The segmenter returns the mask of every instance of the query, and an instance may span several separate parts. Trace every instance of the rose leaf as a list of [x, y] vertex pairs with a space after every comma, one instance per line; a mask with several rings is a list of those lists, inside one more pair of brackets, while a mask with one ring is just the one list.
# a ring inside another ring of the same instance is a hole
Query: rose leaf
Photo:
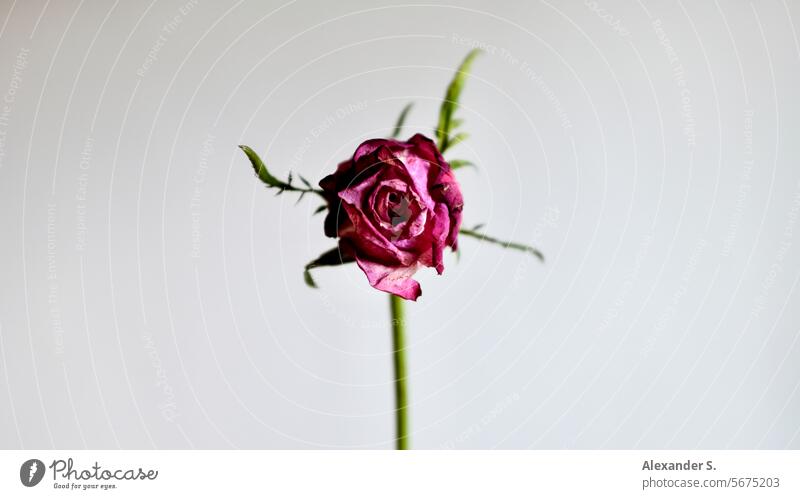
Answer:
[[255, 172], [261, 181], [271, 187], [285, 188], [289, 186], [288, 184], [281, 181], [272, 175], [268, 170], [266, 166], [256, 152], [246, 145], [241, 145], [239, 146], [244, 152], [250, 161]]
[[310, 272], [311, 269], [323, 266], [336, 266], [353, 262], [354, 258], [346, 253], [342, 252], [338, 246], [327, 251], [314, 260], [305, 265], [303, 275], [305, 283], [310, 287], [317, 288], [317, 286]]
[[448, 162], [453, 170], [461, 168], [466, 167], [478, 168], [475, 164], [470, 161], [466, 160], [462, 160], [456, 159], [457, 160], [452, 160]]
[[471, 67], [474, 60], [481, 51], [478, 49], [472, 49], [467, 55], [460, 65], [448, 87], [443, 101], [440, 108], [438, 124], [436, 130], [436, 135], [440, 152], [444, 152], [451, 144], [451, 132], [460, 122], [460, 120], [456, 120], [453, 116], [458, 107], [459, 99]]
[[410, 102], [403, 108], [394, 126], [391, 138], [398, 138], [401, 132], [407, 117], [409, 113], [413, 106], [413, 102]]

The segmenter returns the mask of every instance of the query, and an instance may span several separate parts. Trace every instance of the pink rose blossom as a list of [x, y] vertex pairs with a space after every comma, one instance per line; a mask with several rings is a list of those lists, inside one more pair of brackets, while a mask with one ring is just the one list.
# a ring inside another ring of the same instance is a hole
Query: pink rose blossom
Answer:
[[352, 159], [339, 164], [336, 172], [320, 180], [320, 185], [330, 206], [325, 223], [326, 235], [340, 238], [340, 250], [343, 256], [354, 259], [366, 275], [372, 287], [414, 301], [421, 295], [420, 284], [411, 277], [422, 266], [435, 268], [440, 275], [443, 271], [443, 251], [446, 246], [456, 250], [463, 205], [461, 192], [452, 170], [431, 140], [418, 133], [406, 142], [388, 139], [370, 139], [359, 146]]

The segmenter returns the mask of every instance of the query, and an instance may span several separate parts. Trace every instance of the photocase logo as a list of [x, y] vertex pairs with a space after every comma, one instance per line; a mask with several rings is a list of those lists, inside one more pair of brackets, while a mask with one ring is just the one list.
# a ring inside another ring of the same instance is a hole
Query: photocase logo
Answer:
[[37, 459], [30, 459], [23, 463], [20, 469], [20, 479], [23, 485], [27, 487], [33, 487], [40, 483], [45, 473], [45, 466], [43, 462]]

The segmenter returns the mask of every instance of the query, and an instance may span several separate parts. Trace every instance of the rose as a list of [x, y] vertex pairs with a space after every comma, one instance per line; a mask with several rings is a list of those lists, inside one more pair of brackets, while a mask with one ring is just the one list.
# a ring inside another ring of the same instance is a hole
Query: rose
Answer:
[[411, 278], [421, 266], [432, 267], [440, 274], [444, 271], [443, 251], [446, 246], [456, 249], [463, 205], [460, 189], [453, 172], [432, 141], [418, 133], [406, 142], [388, 139], [371, 139], [360, 145], [351, 159], [340, 164], [335, 172], [319, 182], [329, 206], [325, 227], [326, 236], [340, 238], [339, 247], [343, 259], [354, 259], [374, 288], [414, 301], [422, 294], [419, 283]]

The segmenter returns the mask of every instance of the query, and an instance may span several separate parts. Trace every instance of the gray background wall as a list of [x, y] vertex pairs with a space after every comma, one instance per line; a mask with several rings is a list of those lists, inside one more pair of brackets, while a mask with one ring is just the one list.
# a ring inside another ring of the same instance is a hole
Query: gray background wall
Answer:
[[463, 239], [461, 261], [448, 254], [444, 277], [421, 271], [423, 298], [409, 308], [413, 446], [421, 448], [800, 448], [800, 368], [797, 231], [800, 193], [798, 2], [633, 2], [429, 2], [423, 5], [382, 2], [34, 1], [0, 5], [0, 215], [3, 231], [0, 258], [0, 446], [7, 448], [226, 448], [390, 448], [393, 400], [386, 296], [371, 289], [357, 267], [318, 270], [319, 291], [304, 287], [300, 267], [330, 246], [308, 199], [294, 207], [294, 196], [275, 197], [258, 184], [236, 144], [251, 144], [282, 176], [290, 169], [319, 180], [366, 138], [387, 134], [401, 106], [415, 100], [406, 135], [430, 131], [453, 68], [473, 45], [486, 48], [463, 95], [462, 115], [472, 138], [451, 153], [480, 166], [459, 173], [466, 199], [465, 224], [484, 223], [491, 234], [534, 244], [548, 256], [544, 266], [524, 255]]

